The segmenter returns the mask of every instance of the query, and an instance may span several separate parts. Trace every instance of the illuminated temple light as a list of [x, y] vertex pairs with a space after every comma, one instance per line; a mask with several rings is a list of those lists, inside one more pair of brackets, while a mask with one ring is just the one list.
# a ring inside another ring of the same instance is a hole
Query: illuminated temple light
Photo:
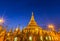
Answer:
[[50, 30], [54, 30], [54, 25], [53, 24], [49, 24], [48, 27]]
[[51, 40], [51, 36], [49, 36], [49, 40]]
[[32, 36], [31, 37], [30, 35], [29, 40], [32, 40]]
[[53, 24], [49, 24], [48, 27], [50, 28], [54, 28], [54, 25]]
[[46, 40], [48, 40], [48, 37], [46, 35]]
[[20, 28], [16, 28], [16, 31], [20, 30], [18, 29]]
[[11, 33], [6, 34], [9, 36], [10, 34]]
[[17, 37], [16, 38], [15, 36], [14, 41], [17, 41]]
[[43, 40], [43, 38], [44, 37], [40, 36], [40, 39]]
[[53, 36], [52, 39], [53, 40], [54, 40]]
[[0, 23], [4, 23], [4, 19], [2, 18], [0, 18]]

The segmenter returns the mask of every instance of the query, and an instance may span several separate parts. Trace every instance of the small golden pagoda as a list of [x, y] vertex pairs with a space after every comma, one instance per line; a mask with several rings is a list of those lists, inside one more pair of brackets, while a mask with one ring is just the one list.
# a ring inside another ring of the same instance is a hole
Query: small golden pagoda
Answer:
[[14, 31], [13, 35], [14, 33], [14, 41], [20, 41], [20, 33], [21, 35], [20, 28], [18, 26]]
[[6, 30], [2, 28], [4, 27], [0, 25], [0, 41], [5, 41]]
[[6, 37], [6, 41], [13, 41], [13, 33], [11, 28], [8, 33], [7, 31]]

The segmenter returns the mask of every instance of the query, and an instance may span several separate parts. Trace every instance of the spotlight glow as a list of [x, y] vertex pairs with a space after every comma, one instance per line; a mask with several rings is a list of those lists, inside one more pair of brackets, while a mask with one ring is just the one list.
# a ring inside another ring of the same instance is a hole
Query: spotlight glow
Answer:
[[2, 18], [0, 18], [0, 24], [3, 23], [4, 23], [4, 19]]

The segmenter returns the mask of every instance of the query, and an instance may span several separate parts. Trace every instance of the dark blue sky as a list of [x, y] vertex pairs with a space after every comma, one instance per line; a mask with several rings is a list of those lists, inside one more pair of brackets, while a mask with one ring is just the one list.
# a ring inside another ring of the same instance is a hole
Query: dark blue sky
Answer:
[[59, 28], [60, 26], [59, 27], [60, 23], [60, 1], [58, 0], [0, 0], [0, 17], [3, 16], [5, 20], [5, 25], [8, 25], [10, 27], [16, 27], [19, 23], [20, 25], [20, 26], [22, 29], [25, 25], [26, 27], [28, 23], [32, 14], [31, 14], [33, 10], [35, 18], [35, 19], [38, 25], [44, 28], [45, 25], [46, 27], [46, 25], [51, 23], [55, 25], [57, 25], [55, 26]]

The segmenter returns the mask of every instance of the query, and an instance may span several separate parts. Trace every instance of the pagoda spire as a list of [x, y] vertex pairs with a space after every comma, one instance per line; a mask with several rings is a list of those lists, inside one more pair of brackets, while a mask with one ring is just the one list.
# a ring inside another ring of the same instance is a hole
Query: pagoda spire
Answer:
[[31, 20], [35, 21], [34, 17], [34, 13], [32, 11], [32, 15]]
[[29, 23], [28, 26], [30, 25], [34, 26], [32, 25], [37, 25], [37, 23], [35, 21], [34, 17], [34, 13], [32, 11], [32, 15]]

